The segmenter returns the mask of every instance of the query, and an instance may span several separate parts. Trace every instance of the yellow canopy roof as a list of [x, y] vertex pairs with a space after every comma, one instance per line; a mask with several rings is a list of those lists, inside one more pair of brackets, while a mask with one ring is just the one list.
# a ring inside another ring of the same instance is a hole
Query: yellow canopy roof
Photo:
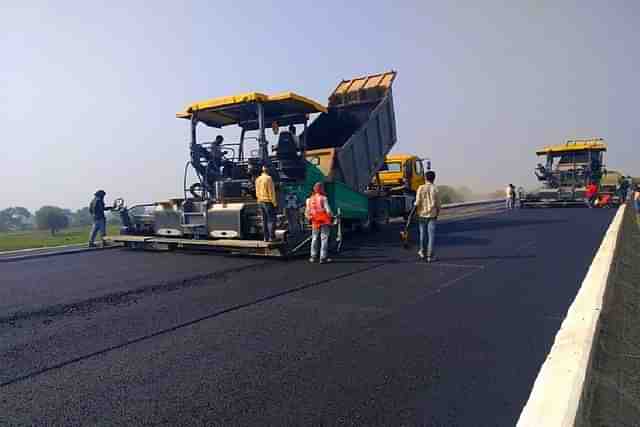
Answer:
[[319, 103], [310, 99], [291, 92], [269, 95], [257, 92], [251, 92], [238, 95], [216, 98], [190, 104], [184, 111], [176, 114], [178, 118], [190, 119], [195, 112], [199, 121], [213, 127], [221, 127], [234, 124], [247, 125], [257, 121], [257, 111], [253, 104], [260, 103], [264, 106], [265, 116], [265, 122], [267, 126], [274, 120], [281, 124], [294, 121], [294, 117], [298, 117], [313, 113], [326, 112], [326, 107]]
[[604, 142], [604, 138], [591, 138], [589, 139], [577, 139], [569, 140], [564, 144], [548, 146], [536, 152], [539, 155], [568, 152], [587, 151], [607, 151], [607, 146]]

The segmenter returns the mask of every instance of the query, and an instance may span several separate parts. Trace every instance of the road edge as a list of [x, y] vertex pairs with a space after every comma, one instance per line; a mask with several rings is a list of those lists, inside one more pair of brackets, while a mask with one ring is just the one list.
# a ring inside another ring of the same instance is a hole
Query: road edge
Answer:
[[3, 256], [0, 252], [0, 263], [4, 263], [35, 259], [64, 255], [73, 254], [118, 248], [122, 245], [114, 245], [103, 247], [97, 247], [91, 248], [83, 246], [72, 248], [67, 247], [61, 250], [60, 247], [42, 248], [38, 248], [41, 250], [50, 250], [46, 252], [35, 254], [30, 254], [11, 256]]
[[584, 390], [592, 362], [593, 346], [598, 331], [605, 292], [609, 281], [615, 254], [617, 250], [626, 205], [621, 205], [605, 234], [600, 246], [556, 336], [553, 345], [536, 378], [530, 396], [521, 413], [516, 426], [521, 427], [558, 426], [575, 426], [585, 395]]

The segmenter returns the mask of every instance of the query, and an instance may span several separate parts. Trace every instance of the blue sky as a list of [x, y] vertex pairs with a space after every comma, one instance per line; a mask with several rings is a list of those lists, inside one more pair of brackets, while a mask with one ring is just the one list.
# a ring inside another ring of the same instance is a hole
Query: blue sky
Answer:
[[[394, 93], [399, 140], [396, 150], [430, 157], [442, 183], [468, 186], [479, 192], [502, 188], [505, 183], [534, 186], [535, 148], [576, 136], [603, 136], [609, 141], [608, 166], [638, 176], [638, 99], [640, 3], [583, 1], [461, 2], [400, 1], [396, 2], [239, 2], [25, 2], [0, 6], [0, 51], [4, 54], [0, 71], [0, 207], [20, 205], [33, 209], [47, 203], [75, 209], [84, 206], [97, 188], [104, 188], [110, 197], [122, 196], [130, 202], [152, 201], [182, 194], [182, 171], [187, 157], [188, 123], [175, 118], [175, 113], [192, 101], [249, 91], [273, 92], [291, 90], [323, 102], [340, 79], [392, 69], [398, 70]], [[224, 131], [232, 139], [234, 131]]]

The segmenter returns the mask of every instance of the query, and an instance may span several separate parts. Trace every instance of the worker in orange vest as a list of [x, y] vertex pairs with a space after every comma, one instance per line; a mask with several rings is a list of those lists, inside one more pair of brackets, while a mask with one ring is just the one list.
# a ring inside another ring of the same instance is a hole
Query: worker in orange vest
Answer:
[[318, 182], [314, 185], [312, 195], [306, 201], [305, 215], [312, 225], [312, 233], [311, 252], [309, 262], [314, 263], [318, 257], [318, 245], [320, 242], [320, 263], [327, 263], [332, 261], [328, 257], [328, 251], [330, 231], [330, 226], [333, 219], [333, 215], [331, 210], [322, 184]]
[[598, 187], [595, 183], [596, 182], [591, 182], [586, 186], [585, 197], [585, 201], [589, 208], [593, 208], [597, 199]]

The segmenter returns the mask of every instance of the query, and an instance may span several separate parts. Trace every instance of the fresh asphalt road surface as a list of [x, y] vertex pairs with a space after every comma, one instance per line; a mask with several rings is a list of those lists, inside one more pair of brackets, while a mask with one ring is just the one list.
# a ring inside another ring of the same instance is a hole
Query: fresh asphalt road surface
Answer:
[[382, 232], [368, 237], [352, 237], [334, 264], [310, 265], [304, 258], [288, 262], [187, 253], [141, 253], [118, 250], [0, 263], [0, 425], [92, 425], [96, 424], [233, 425], [514, 425], [555, 335], [612, 218], [614, 210], [560, 209], [532, 209], [439, 223], [437, 264], [417, 263], [415, 249], [403, 250], [398, 241], [399, 225], [391, 225]]

